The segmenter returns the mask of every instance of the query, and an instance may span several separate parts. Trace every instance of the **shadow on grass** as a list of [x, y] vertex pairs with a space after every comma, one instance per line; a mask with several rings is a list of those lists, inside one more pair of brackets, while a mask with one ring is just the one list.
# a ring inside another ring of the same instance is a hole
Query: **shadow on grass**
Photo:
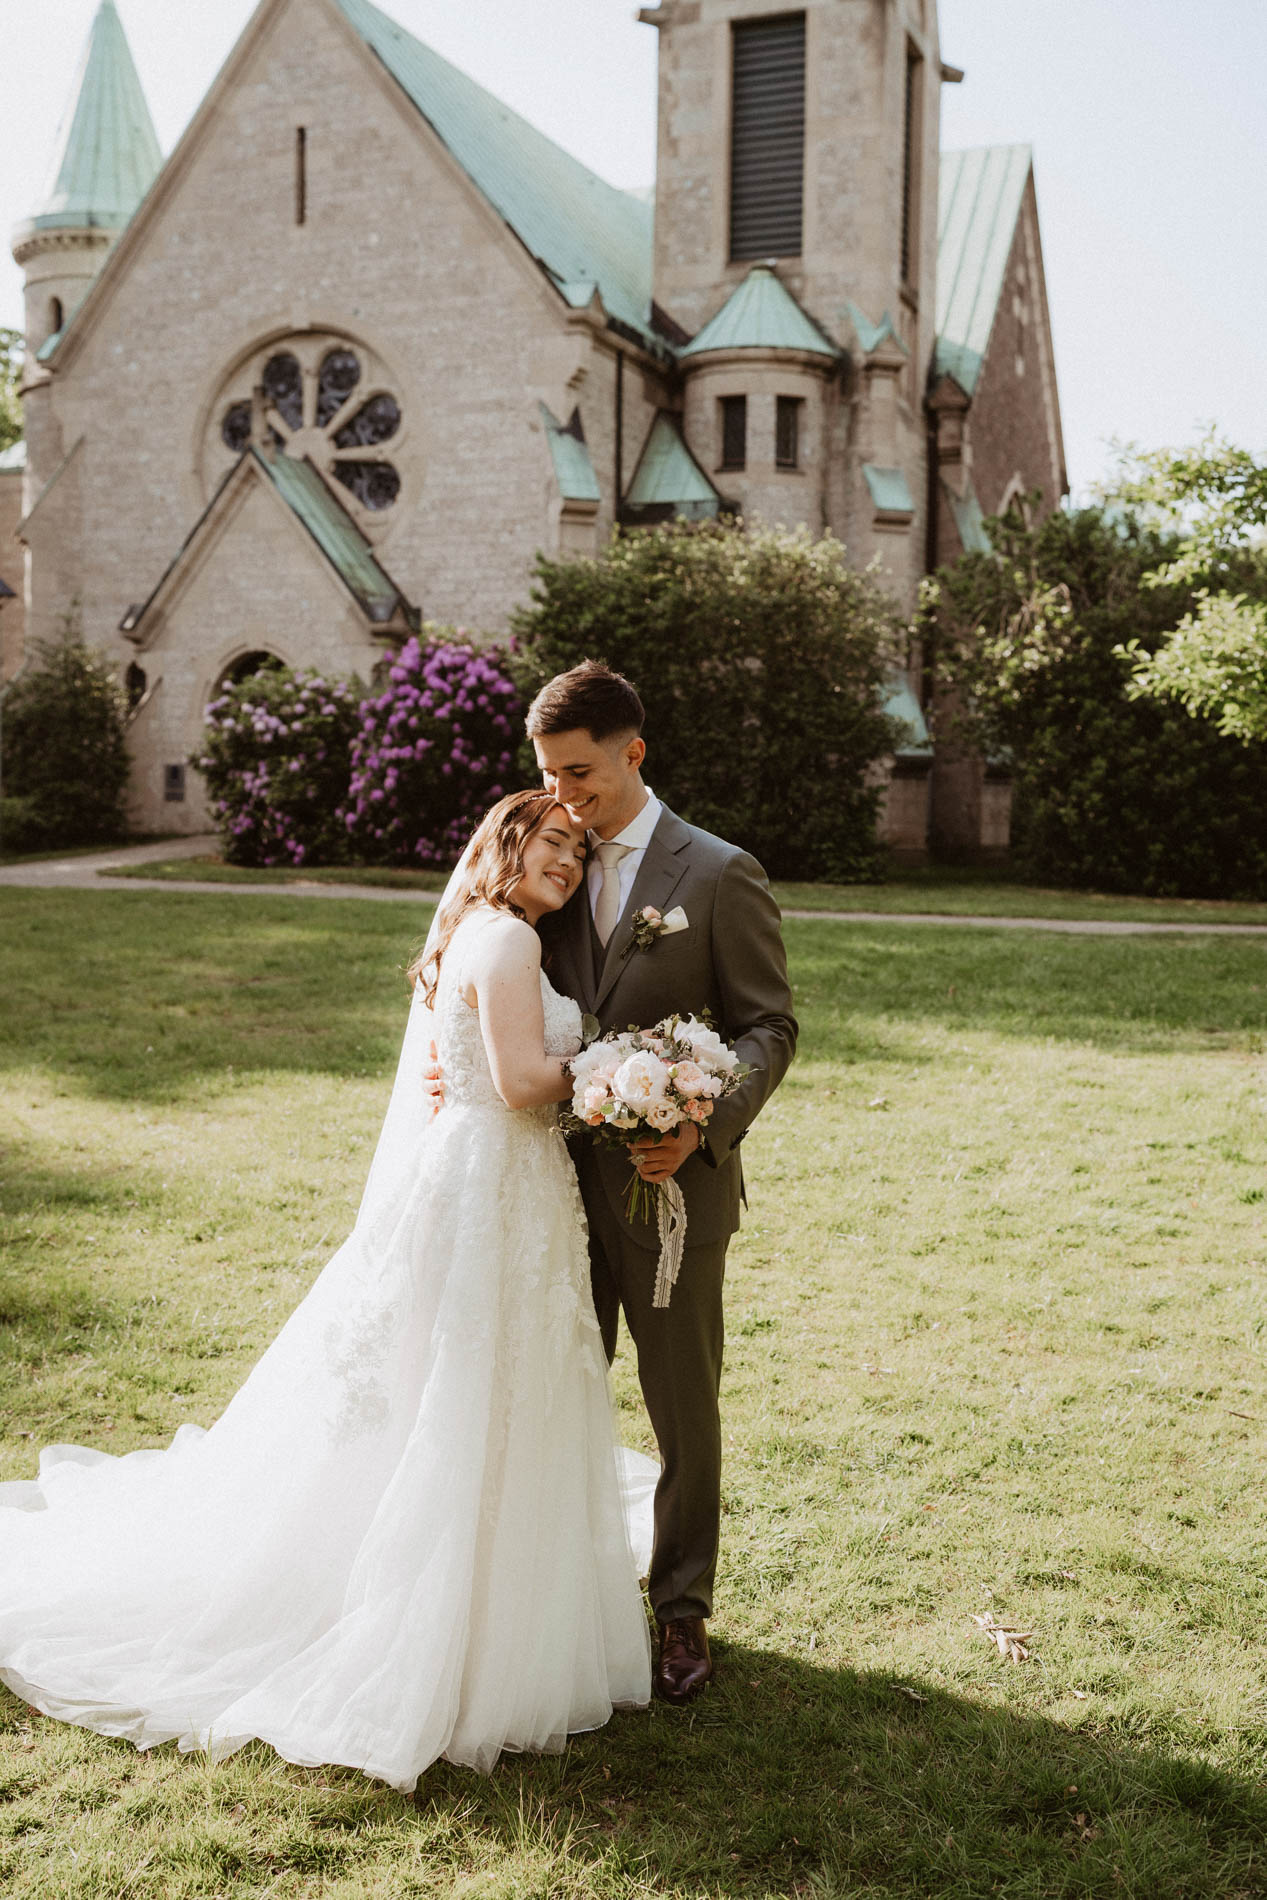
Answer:
[[610, 1730], [576, 1740], [563, 1762], [505, 1762], [486, 1786], [440, 1765], [424, 1778], [416, 1798], [422, 1809], [459, 1799], [476, 1802], [484, 1825], [503, 1837], [529, 1800], [570, 1816], [585, 1852], [660, 1886], [727, 1895], [782, 1894], [909, 1896], [1117, 1894], [1194, 1896], [1262, 1893], [1267, 1875], [1267, 1795], [1256, 1769], [1241, 1776], [1150, 1740], [981, 1705], [928, 1684], [822, 1667], [778, 1653], [718, 1643], [719, 1683], [695, 1710], [620, 1717]]
[[[0, 890], [0, 979], [7, 1004], [0, 1034], [0, 1069], [43, 1071], [68, 1093], [152, 1103], [193, 1099], [235, 1075], [273, 1073], [390, 1076], [403, 1028], [407, 995], [402, 972], [420, 936], [417, 922], [392, 907], [282, 899], [238, 900], [198, 895]], [[827, 1061], [931, 1059], [919, 1039], [927, 1030], [991, 1032], [1029, 1042], [1051, 1039], [1128, 1052], [1260, 1046], [1267, 1027], [1267, 994], [1261, 944], [1208, 937], [1126, 938], [1060, 937], [966, 929], [790, 922], [787, 937], [803, 1032], [802, 1054]]]
[[[691, 1710], [620, 1714], [602, 1731], [575, 1739], [563, 1757], [506, 1757], [486, 1779], [440, 1762], [424, 1776], [411, 1803], [350, 1771], [286, 1769], [279, 1789], [276, 1759], [260, 1744], [218, 1771], [259, 1822], [241, 1837], [244, 1877], [310, 1870], [317, 1852], [327, 1877], [376, 1876], [374, 1892], [388, 1891], [391, 1856], [422, 1848], [435, 1875], [451, 1869], [463, 1892], [618, 1895], [628, 1892], [741, 1898], [804, 1895], [822, 1899], [1008, 1896], [1132, 1895], [1151, 1900], [1249, 1900], [1267, 1880], [1267, 1793], [1248, 1757], [1244, 1774], [1212, 1767], [1180, 1745], [975, 1703], [934, 1686], [824, 1667], [743, 1645], [718, 1643], [719, 1683]], [[149, 1796], [179, 1814], [203, 1768], [167, 1752], [172, 1770]], [[25, 1711], [0, 1690], [0, 1727], [13, 1728]], [[129, 1757], [128, 1744], [100, 1739], [92, 1755]], [[528, 1861], [539, 1870], [529, 1886], [516, 1885], [510, 1871]], [[488, 1889], [468, 1884], [472, 1867], [487, 1873]], [[269, 1820], [285, 1824], [270, 1842]]]

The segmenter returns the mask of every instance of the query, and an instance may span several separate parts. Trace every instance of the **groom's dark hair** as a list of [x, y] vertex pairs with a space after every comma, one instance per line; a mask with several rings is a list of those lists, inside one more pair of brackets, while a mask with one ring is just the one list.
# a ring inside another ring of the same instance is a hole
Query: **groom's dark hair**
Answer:
[[529, 738], [585, 729], [596, 743], [623, 734], [639, 735], [646, 715], [640, 696], [627, 679], [599, 662], [587, 660], [546, 682], [531, 703], [526, 718], [526, 728]]

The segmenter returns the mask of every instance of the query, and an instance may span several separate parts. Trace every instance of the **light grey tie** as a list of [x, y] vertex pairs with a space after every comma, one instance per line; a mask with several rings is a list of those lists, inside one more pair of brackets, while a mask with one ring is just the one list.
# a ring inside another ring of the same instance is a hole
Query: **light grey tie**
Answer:
[[602, 869], [602, 881], [595, 912], [595, 928], [601, 944], [606, 946], [616, 926], [621, 910], [619, 865], [634, 847], [613, 841], [599, 843], [596, 847], [596, 855]]

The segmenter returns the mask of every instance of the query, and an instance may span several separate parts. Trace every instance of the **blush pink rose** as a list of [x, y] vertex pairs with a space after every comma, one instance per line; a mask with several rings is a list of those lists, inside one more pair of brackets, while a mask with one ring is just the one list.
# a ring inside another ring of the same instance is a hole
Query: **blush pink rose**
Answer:
[[675, 1064], [673, 1070], [673, 1080], [680, 1093], [688, 1097], [698, 1096], [703, 1092], [706, 1079], [704, 1072], [694, 1061], [684, 1060]]

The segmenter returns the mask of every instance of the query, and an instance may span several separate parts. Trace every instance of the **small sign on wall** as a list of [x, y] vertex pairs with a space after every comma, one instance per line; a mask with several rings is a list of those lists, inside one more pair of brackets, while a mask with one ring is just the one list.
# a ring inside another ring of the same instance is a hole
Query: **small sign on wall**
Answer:
[[164, 796], [166, 802], [184, 802], [186, 794], [185, 783], [186, 768], [184, 763], [166, 764], [164, 770]]

